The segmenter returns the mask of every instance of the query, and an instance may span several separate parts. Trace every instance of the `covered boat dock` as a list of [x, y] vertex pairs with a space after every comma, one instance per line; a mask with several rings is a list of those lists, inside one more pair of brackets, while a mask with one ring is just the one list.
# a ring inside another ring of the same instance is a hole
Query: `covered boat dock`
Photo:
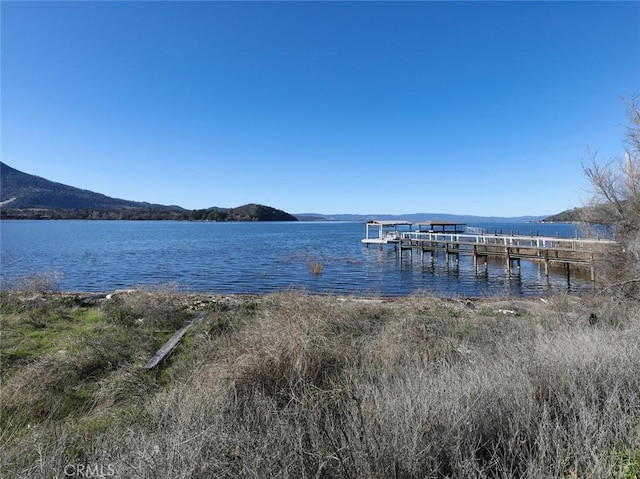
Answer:
[[372, 244], [384, 245], [385, 244], [398, 244], [401, 240], [403, 232], [411, 232], [413, 222], [401, 220], [373, 220], [366, 223], [366, 234], [362, 242], [367, 245]]

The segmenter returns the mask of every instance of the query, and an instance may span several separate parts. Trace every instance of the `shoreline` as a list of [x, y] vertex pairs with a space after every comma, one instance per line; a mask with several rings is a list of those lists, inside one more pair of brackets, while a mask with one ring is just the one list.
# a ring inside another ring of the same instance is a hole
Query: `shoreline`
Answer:
[[3, 293], [11, 295], [24, 302], [43, 300], [70, 298], [82, 305], [91, 306], [105, 300], [110, 300], [116, 297], [123, 297], [140, 295], [149, 297], [162, 296], [178, 299], [191, 309], [194, 304], [198, 304], [202, 307], [213, 303], [225, 302], [238, 303], [249, 301], [258, 301], [289, 296], [294, 297], [318, 300], [335, 301], [339, 303], [385, 304], [402, 303], [425, 300], [438, 300], [448, 303], [458, 303], [470, 306], [477, 304], [488, 304], [507, 301], [542, 304], [548, 304], [557, 298], [579, 301], [600, 302], [611, 298], [597, 294], [579, 293], [552, 293], [548, 295], [528, 296], [521, 296], [505, 294], [497, 294], [489, 296], [443, 295], [422, 291], [404, 295], [359, 295], [320, 293], [298, 290], [286, 290], [263, 293], [228, 293], [188, 292], [157, 289], [132, 288], [115, 290], [108, 292], [74, 291], [69, 290], [32, 292], [20, 290], [4, 290]]

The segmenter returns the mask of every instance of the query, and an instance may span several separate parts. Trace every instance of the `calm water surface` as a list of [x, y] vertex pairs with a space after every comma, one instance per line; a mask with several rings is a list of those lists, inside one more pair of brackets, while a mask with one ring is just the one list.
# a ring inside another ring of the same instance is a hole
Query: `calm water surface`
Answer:
[[[219, 293], [266, 293], [293, 288], [315, 293], [371, 295], [403, 295], [422, 291], [442, 295], [481, 296], [503, 294], [534, 296], [557, 292], [583, 293], [592, 290], [592, 285], [588, 278], [573, 273], [569, 283], [563, 271], [546, 278], [540, 266], [523, 261], [520, 274], [506, 275], [502, 261], [490, 261], [488, 273], [474, 273], [470, 256], [462, 256], [458, 267], [446, 264], [444, 256], [437, 256], [433, 266], [428, 260], [422, 263], [418, 255], [398, 257], [392, 247], [367, 247], [360, 242], [366, 232], [364, 223], [321, 222], [277, 223], [229, 223], [146, 221], [15, 221], [0, 221], [1, 271], [3, 284], [10, 284], [21, 278], [43, 273], [56, 273], [58, 287], [63, 290], [104, 292], [116, 289], [173, 284], [183, 291]], [[565, 224], [475, 224], [497, 232], [572, 237], [575, 233], [574, 225]], [[313, 260], [322, 263], [322, 274], [311, 274], [309, 265]]]

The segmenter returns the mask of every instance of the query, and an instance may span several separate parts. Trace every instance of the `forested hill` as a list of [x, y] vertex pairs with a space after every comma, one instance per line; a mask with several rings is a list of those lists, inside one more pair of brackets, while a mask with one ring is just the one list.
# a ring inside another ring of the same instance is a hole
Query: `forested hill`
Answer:
[[550, 216], [544, 219], [543, 222], [556, 223], [579, 222], [581, 221], [583, 212], [583, 208], [574, 208], [572, 209], [563, 211], [563, 212]]
[[33, 175], [22, 172], [0, 162], [0, 216], [4, 219], [38, 219], [42, 218], [55, 219], [146, 219], [244, 221], [296, 221], [295, 217], [283, 211], [263, 205], [250, 204], [234, 208], [222, 208], [214, 207], [203, 210], [189, 210], [175, 205], [171, 206], [132, 201], [109, 197], [105, 195], [55, 182]]

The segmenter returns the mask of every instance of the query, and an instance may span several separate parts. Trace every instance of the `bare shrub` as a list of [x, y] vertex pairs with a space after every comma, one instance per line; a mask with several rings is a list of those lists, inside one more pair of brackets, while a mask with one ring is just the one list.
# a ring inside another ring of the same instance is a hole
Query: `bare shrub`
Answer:
[[3, 282], [0, 292], [0, 311], [9, 313], [15, 311], [22, 311], [40, 308], [45, 297], [57, 290], [58, 273], [54, 272], [43, 273], [26, 276], [18, 279], [10, 283]]
[[625, 158], [615, 157], [604, 163], [598, 162], [597, 151], [589, 152], [587, 164], [583, 164], [583, 168], [593, 190], [589, 204], [583, 209], [582, 221], [589, 224], [606, 225], [612, 230], [619, 244], [619, 248], [606, 248], [597, 270], [601, 281], [607, 290], [621, 298], [640, 299], [640, 107], [639, 102], [640, 96], [635, 95], [629, 100], [627, 114], [629, 123], [626, 129]]
[[54, 271], [53, 271], [30, 275], [19, 279], [15, 283], [4, 288], [10, 291], [19, 292], [26, 296], [29, 295], [39, 295], [52, 292], [57, 290], [58, 273]]

